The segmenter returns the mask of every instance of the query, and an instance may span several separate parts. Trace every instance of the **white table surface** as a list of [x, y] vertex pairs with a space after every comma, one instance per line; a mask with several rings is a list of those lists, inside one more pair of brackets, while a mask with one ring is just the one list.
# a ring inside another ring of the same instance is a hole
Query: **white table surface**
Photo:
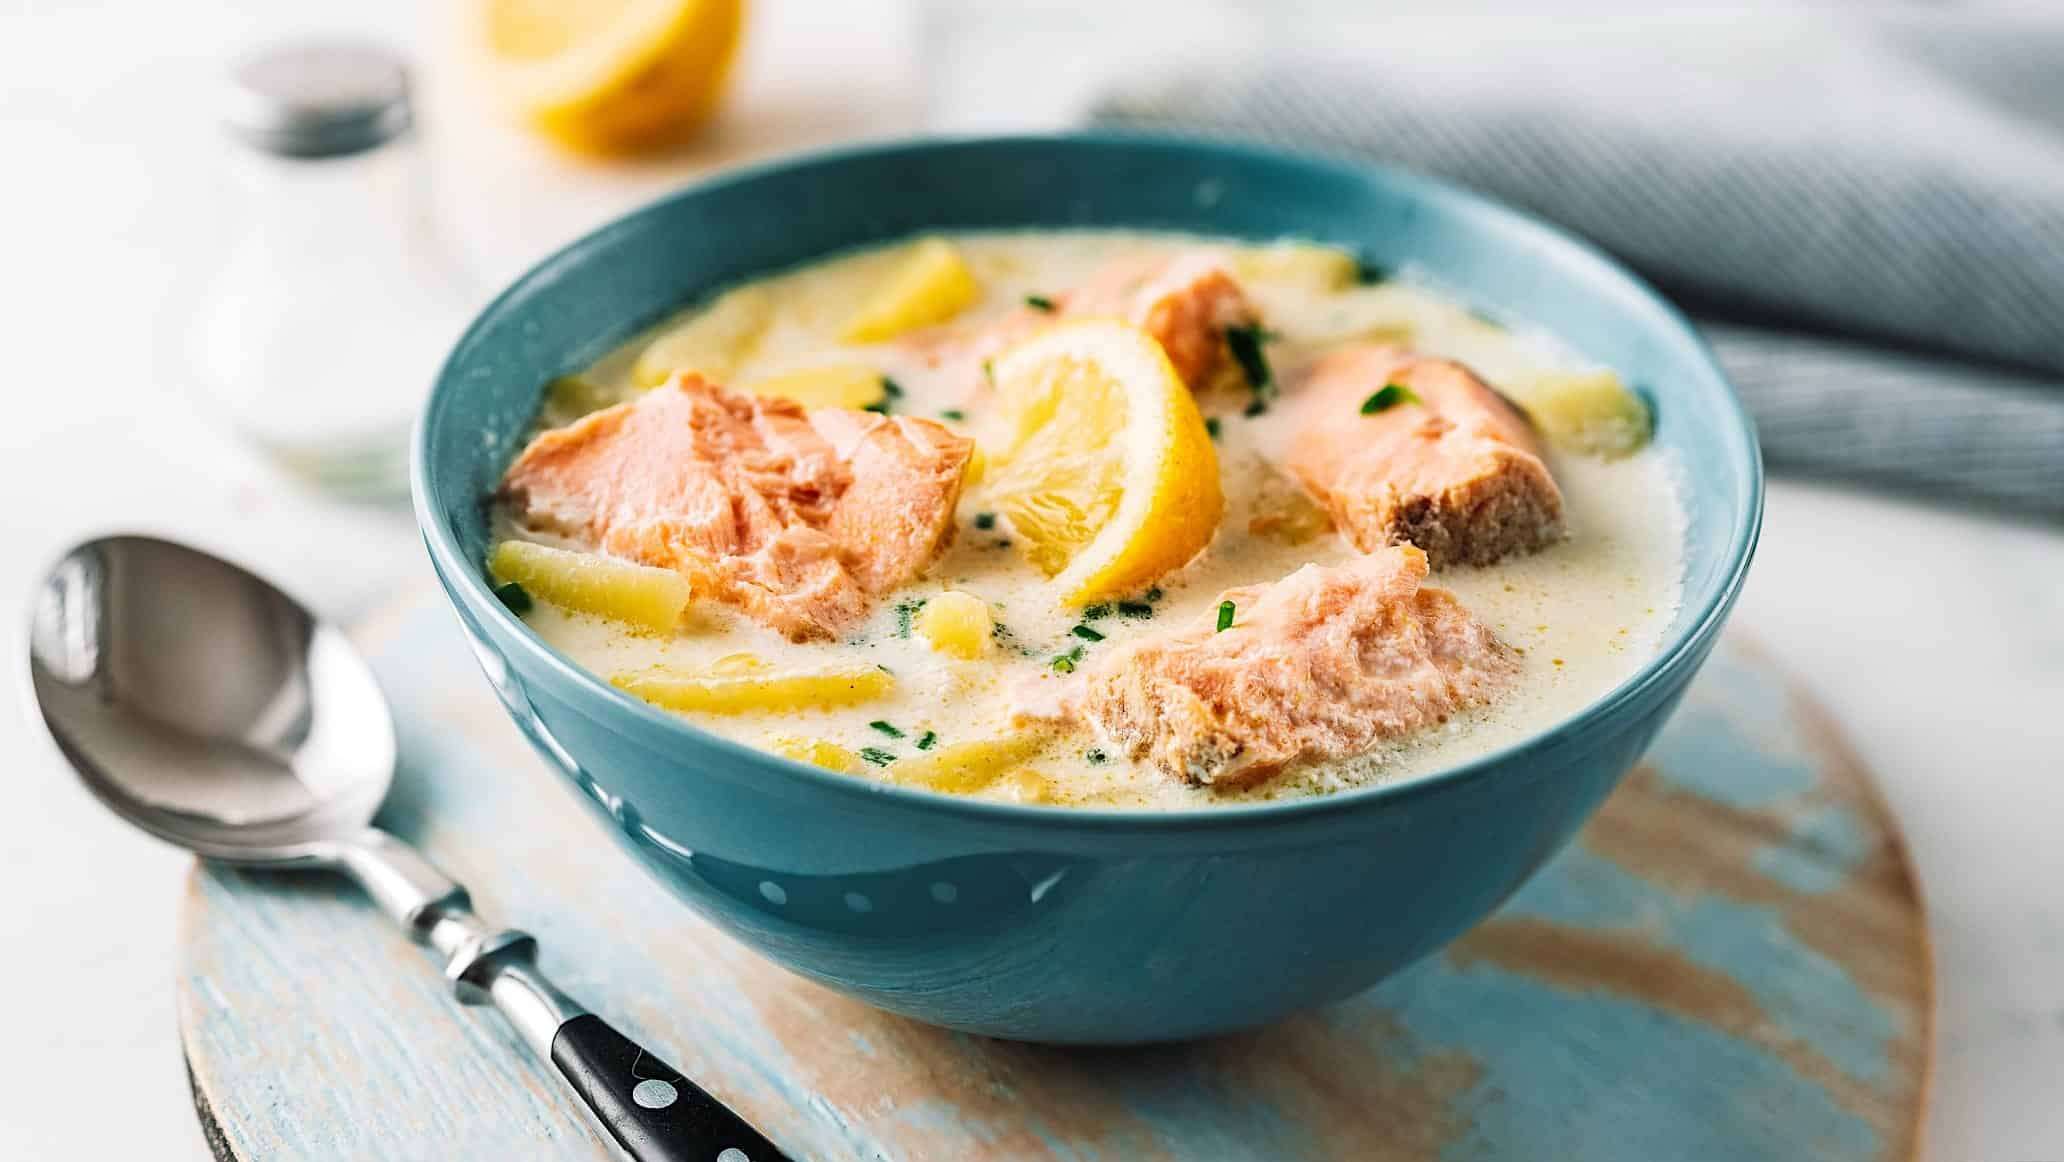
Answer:
[[[213, 165], [202, 86], [229, 48], [282, 32], [329, 28], [379, 31], [437, 61], [439, 38], [406, 0], [296, 5], [230, 0], [164, 5], [31, 3], [0, 8], [0, 135], [9, 163], [0, 184], [0, 317], [9, 320], [9, 414], [0, 443], [0, 612], [0, 649], [19, 660], [30, 585], [54, 552], [92, 532], [120, 528], [174, 532], [256, 564], [337, 617], [350, 617], [429, 577], [406, 512], [333, 503], [301, 492], [193, 415], [155, 329], [169, 297], [212, 258], [203, 168]], [[1737, 617], [1834, 708], [1904, 824], [1932, 916], [1938, 977], [1938, 1061], [1927, 1152], [1943, 1162], [2064, 1158], [2064, 843], [2064, 532], [1781, 479], [1772, 485], [1764, 544]], [[623, 171], [571, 167], [509, 131], [482, 124], [440, 75], [426, 92], [448, 226], [484, 280], [494, 280], [585, 224], [721, 158], [915, 128], [1043, 127], [1063, 123], [1097, 79], [1157, 41], [1166, 56], [1169, 22], [1129, 14], [1099, 29], [1096, 46], [1047, 71], [1032, 57], [1076, 38], [1068, 4], [1044, 4], [1046, 35], [991, 47], [974, 63], [984, 19], [956, 7], [927, 16], [893, 0], [837, 5], [761, 0], [738, 102], [708, 150]], [[0, 1056], [0, 1158], [204, 1158], [179, 1059], [172, 1008], [173, 926], [187, 859], [115, 823], [67, 777], [25, 717], [0, 711], [0, 763], [14, 795], [0, 839], [10, 1052]], [[1180, 52], [1237, 49], [1251, 30], [1251, 6], [1221, 1], [1175, 35]], [[524, 188], [520, 212], [494, 190]], [[1041, 27], [1020, 11], [1011, 28]]]

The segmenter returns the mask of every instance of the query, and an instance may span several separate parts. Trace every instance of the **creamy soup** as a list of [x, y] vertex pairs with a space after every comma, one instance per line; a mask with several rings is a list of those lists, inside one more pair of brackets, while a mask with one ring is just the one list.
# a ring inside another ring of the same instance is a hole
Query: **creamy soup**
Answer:
[[[1544, 439], [1541, 453], [1561, 493], [1563, 534], [1535, 551], [1514, 551], [1487, 565], [1444, 563], [1425, 582], [1448, 590], [1502, 642], [1514, 672], [1493, 698], [1349, 755], [1301, 761], [1232, 786], [1175, 777], [1080, 722], [1027, 724], [1026, 708], [1060, 700], [1102, 655], [1143, 637], [1212, 623], [1225, 590], [1278, 581], [1307, 564], [1342, 565], [1360, 551], [1319, 517], [1285, 461], [1309, 415], [1295, 406], [1304, 367], [1345, 343], [1387, 342], [1459, 361], [1538, 416], [1561, 420], [1572, 383], [1586, 406], [1639, 407], [1606, 370], [1588, 365], [1546, 335], [1480, 318], [1407, 272], [1379, 281], [1350, 276], [1341, 255], [1286, 243], [1263, 248], [1160, 233], [1068, 231], [946, 235], [977, 287], [972, 302], [947, 318], [866, 342], [841, 341], [855, 310], [908, 272], [907, 245], [837, 257], [753, 283], [760, 315], [733, 343], [709, 319], [727, 300], [694, 308], [631, 341], [549, 395], [540, 427], [560, 427], [591, 408], [641, 395], [641, 355], [697, 321], [719, 340], [704, 375], [730, 385], [755, 385], [798, 370], [854, 364], [876, 369], [893, 385], [876, 410], [933, 420], [976, 439], [977, 462], [994, 447], [994, 399], [951, 342], [1051, 305], [1115, 261], [1205, 251], [1219, 255], [1257, 314], [1270, 392], [1239, 381], [1252, 370], [1236, 351], [1210, 385], [1192, 385], [1216, 450], [1225, 512], [1201, 553], [1137, 591], [1070, 606], [978, 479], [961, 489], [950, 545], [917, 577], [871, 597], [869, 610], [830, 639], [796, 640], [735, 606], [694, 597], [676, 626], [657, 632], [553, 602], [549, 585], [513, 598], [542, 639], [604, 679], [643, 674], [779, 677], [841, 667], [879, 671], [892, 680], [862, 701], [828, 706], [805, 694], [799, 704], [722, 713], [683, 712], [698, 728], [848, 770], [852, 777], [923, 783], [971, 795], [1062, 804], [1163, 808], [1305, 796], [1436, 771], [1512, 744], [1561, 723], [1633, 674], [1656, 651], [1680, 601], [1682, 519], [1671, 462], [1641, 440]], [[921, 631], [926, 603], [949, 591], [979, 598], [994, 624], [983, 652], [969, 659], [941, 649]], [[981, 774], [931, 781], [914, 760], [958, 745], [1027, 736], [1036, 737]], [[506, 502], [497, 513], [497, 537], [596, 553], [580, 534], [516, 516]], [[1415, 394], [1379, 383], [1396, 407], [1414, 407]]]

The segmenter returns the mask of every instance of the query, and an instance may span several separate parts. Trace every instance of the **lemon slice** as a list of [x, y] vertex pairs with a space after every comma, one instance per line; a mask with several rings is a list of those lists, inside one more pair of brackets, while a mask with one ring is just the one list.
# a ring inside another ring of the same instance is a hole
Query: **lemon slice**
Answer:
[[1052, 327], [1003, 354], [991, 367], [1007, 428], [985, 485], [996, 509], [1008, 518], [1029, 559], [1052, 577], [1063, 604], [1080, 605], [1137, 591], [1188, 562], [1210, 542], [1224, 509], [1216, 452], [1195, 403], [1159, 345], [1142, 331], [1118, 320], [1089, 319]]
[[480, 0], [482, 31], [491, 78], [505, 100], [544, 134], [575, 150], [593, 153], [623, 153], [678, 139], [706, 123], [722, 96], [741, 32], [743, 0]]

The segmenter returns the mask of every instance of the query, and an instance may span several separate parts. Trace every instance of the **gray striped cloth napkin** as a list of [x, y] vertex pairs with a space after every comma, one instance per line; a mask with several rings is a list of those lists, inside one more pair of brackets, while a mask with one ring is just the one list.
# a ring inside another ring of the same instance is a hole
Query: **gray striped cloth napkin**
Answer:
[[1365, 52], [1348, 57], [1302, 48], [1295, 59], [1197, 70], [1104, 95], [1092, 114], [1100, 124], [1225, 134], [1376, 159], [1448, 177], [1533, 211], [1601, 244], [1687, 303], [1756, 417], [1771, 465], [1981, 501], [2024, 513], [2064, 518], [2064, 20], [1878, 13], [1787, 24], [1784, 36], [1725, 20], [1613, 26], [1617, 35], [1559, 37], [1552, 46], [1490, 45], [1480, 53]]

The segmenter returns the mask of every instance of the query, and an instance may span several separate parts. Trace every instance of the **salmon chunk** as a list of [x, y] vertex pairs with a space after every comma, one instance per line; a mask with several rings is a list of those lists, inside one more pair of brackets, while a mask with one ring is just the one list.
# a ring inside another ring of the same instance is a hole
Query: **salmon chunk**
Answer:
[[639, 398], [538, 436], [510, 466], [500, 491], [523, 526], [572, 538], [614, 556], [679, 571], [691, 580], [696, 597], [732, 606], [796, 641], [835, 638], [865, 616], [873, 598], [923, 573], [948, 543], [972, 442], [931, 421], [833, 409], [806, 411], [794, 402], [727, 391], [689, 372]]
[[1220, 632], [1216, 616], [1192, 627], [1149, 636], [1111, 650], [1088, 667], [1083, 687], [1067, 700], [1074, 716], [1088, 723], [1108, 746], [1173, 777], [1218, 788], [1257, 784], [1294, 763], [1350, 757], [1442, 722], [1461, 710], [1490, 702], [1516, 676], [1519, 667], [1511, 650], [1444, 589], [1422, 586], [1429, 569], [1427, 555], [1414, 547], [1386, 547], [1336, 567], [1309, 565], [1274, 583], [1226, 591], [1221, 599], [1234, 605], [1230, 627]]
[[1134, 324], [1156, 339], [1185, 383], [1199, 390], [1224, 366], [1227, 353], [1223, 332], [1230, 327], [1255, 324], [1260, 317], [1218, 253], [1200, 249], [1168, 257], [1123, 259], [1104, 266], [1080, 287], [1053, 296], [1051, 311], [1027, 307], [1011, 312], [975, 333], [943, 331], [913, 337], [911, 342], [934, 367], [951, 362], [964, 362], [972, 371], [1060, 318], [1115, 317]]
[[[1561, 536], [1563, 501], [1523, 414], [1458, 362], [1425, 357], [1389, 345], [1361, 345], [1339, 349], [1312, 365], [1296, 395], [1298, 429], [1286, 462], [1295, 475], [1325, 506], [1349, 541], [1365, 551], [1403, 542], [1422, 548], [1435, 568], [1455, 563], [1485, 565], [1511, 553], [1535, 550]], [[1417, 395], [1370, 414], [1361, 413], [1365, 400], [1393, 383]]]
[[1082, 317], [1115, 316], [1135, 324], [1158, 341], [1183, 381], [1194, 389], [1202, 388], [1224, 363], [1227, 353], [1224, 332], [1230, 327], [1256, 324], [1259, 316], [1220, 256], [1210, 251], [1190, 251], [1168, 259], [1123, 260], [1105, 267], [1085, 284], [1066, 295], [1060, 305], [1065, 314]]

